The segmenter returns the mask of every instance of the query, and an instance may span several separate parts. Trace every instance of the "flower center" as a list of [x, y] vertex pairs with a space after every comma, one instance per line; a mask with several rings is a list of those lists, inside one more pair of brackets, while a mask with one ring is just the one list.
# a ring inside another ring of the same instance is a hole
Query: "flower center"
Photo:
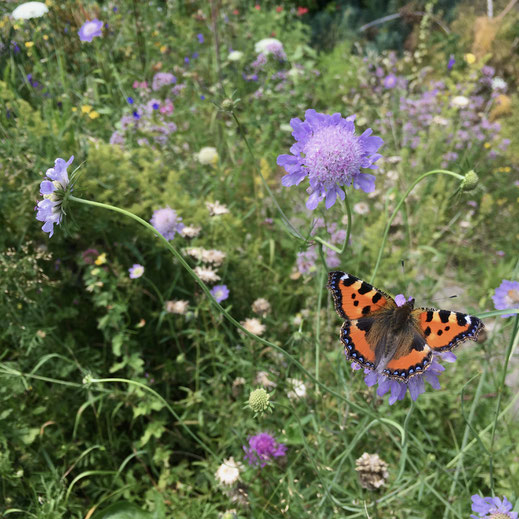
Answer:
[[510, 289], [507, 293], [507, 297], [509, 300], [511, 305], [519, 304], [519, 290], [517, 289]]
[[498, 514], [493, 514], [489, 516], [490, 518], [491, 519], [510, 519], [510, 515], [509, 515], [505, 513], [496, 513]]
[[86, 25], [84, 30], [87, 35], [90, 35], [97, 31], [97, 27], [96, 24], [92, 23]]
[[360, 170], [362, 158], [362, 151], [357, 138], [353, 133], [343, 128], [334, 126], [318, 129], [304, 146], [304, 165], [308, 168], [310, 177], [330, 187], [336, 183], [340, 185], [350, 182], [353, 175]]

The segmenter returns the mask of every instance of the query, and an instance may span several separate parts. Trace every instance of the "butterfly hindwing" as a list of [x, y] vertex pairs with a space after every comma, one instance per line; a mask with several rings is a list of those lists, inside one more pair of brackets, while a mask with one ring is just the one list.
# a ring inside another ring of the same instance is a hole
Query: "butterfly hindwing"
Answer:
[[421, 308], [413, 312], [426, 341], [432, 350], [439, 352], [452, 350], [459, 343], [468, 339], [476, 340], [478, 333], [483, 327], [483, 323], [479, 318], [458, 312], [425, 308]]
[[416, 329], [409, 340], [402, 343], [400, 348], [397, 349], [392, 359], [388, 362], [386, 368], [382, 371], [386, 376], [406, 381], [410, 378], [427, 370], [432, 361], [432, 351], [422, 335]]
[[367, 316], [385, 306], [396, 306], [393, 299], [388, 295], [356, 277], [339, 271], [329, 272], [328, 287], [332, 294], [338, 315], [344, 319], [353, 320]]
[[363, 318], [359, 320], [345, 321], [341, 328], [341, 340], [345, 347], [345, 355], [351, 360], [356, 362], [363, 367], [373, 369], [375, 365], [375, 351], [368, 341], [367, 334], [371, 325], [371, 318]]

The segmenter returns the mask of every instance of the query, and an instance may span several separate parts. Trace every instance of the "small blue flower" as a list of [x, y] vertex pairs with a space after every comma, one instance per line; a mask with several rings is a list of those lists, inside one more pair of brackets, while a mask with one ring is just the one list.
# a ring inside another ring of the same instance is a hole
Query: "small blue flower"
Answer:
[[139, 120], [141, 116], [140, 115], [137, 111], [133, 111], [132, 116], [133, 114], [134, 119], [138, 120], [138, 118]]
[[513, 506], [504, 495], [502, 500], [496, 497], [482, 497], [478, 495], [472, 495], [472, 511], [477, 513], [479, 515], [471, 515], [471, 519], [494, 518], [500, 518], [518, 519], [518, 512], [512, 512]]
[[153, 110], [158, 110], [160, 105], [157, 103], [153, 103], [152, 106]]
[[210, 292], [218, 303], [219, 303], [225, 300], [229, 297], [229, 290], [226, 285], [217, 285], [212, 288]]
[[134, 103], [134, 99], [130, 96], [131, 97], [127, 97], [127, 102], [131, 105], [135, 104]]
[[139, 264], [133, 264], [133, 265], [129, 270], [129, 276], [131, 279], [135, 279], [139, 278], [144, 274], [144, 270], [145, 270], [143, 266]]
[[185, 63], [188, 64], [189, 64], [190, 60], [189, 57], [185, 57], [184, 60]]
[[192, 55], [192, 59], [195, 59], [199, 57], [199, 53], [198, 52], [194, 52]]
[[203, 34], [199, 33], [198, 35], [197, 33], [197, 38], [200, 44], [204, 43], [204, 38]]

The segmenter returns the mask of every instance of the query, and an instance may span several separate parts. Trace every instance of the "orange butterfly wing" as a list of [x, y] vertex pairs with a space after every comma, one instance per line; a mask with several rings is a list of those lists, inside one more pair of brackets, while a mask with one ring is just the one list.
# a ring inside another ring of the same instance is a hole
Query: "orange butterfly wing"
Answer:
[[366, 336], [370, 327], [365, 325], [369, 318], [359, 320], [347, 321], [342, 324], [340, 337], [345, 347], [345, 355], [351, 360], [356, 362], [363, 367], [373, 369], [375, 366], [375, 351], [369, 343]]
[[348, 320], [355, 320], [369, 315], [386, 306], [392, 307], [396, 307], [394, 300], [388, 295], [356, 277], [339, 271], [329, 272], [329, 278], [327, 286], [331, 291], [334, 301], [336, 311], [341, 318]]
[[425, 308], [421, 308], [414, 311], [413, 314], [416, 318], [427, 343], [433, 350], [439, 352], [452, 350], [460, 343], [466, 340], [476, 340], [479, 333], [484, 327], [482, 321], [478, 318], [473, 316], [458, 312]]

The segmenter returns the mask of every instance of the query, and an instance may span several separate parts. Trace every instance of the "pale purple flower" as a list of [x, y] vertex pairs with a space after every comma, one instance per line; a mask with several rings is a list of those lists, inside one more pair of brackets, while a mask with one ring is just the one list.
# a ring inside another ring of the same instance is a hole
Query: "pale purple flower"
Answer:
[[133, 264], [133, 265], [129, 270], [129, 277], [132, 279], [140, 278], [144, 273], [144, 269], [145, 270], [143, 266], [139, 264]]
[[199, 43], [201, 44], [204, 43], [204, 37], [202, 33], [198, 33], [200, 34], [197, 34], [197, 38]]
[[102, 36], [102, 32], [103, 22], [97, 19], [90, 21], [86, 21], [79, 30], [78, 33], [80, 40], [84, 42], [91, 42], [94, 37], [98, 37]]
[[390, 89], [394, 88], [397, 84], [398, 80], [396, 76], [395, 75], [391, 73], [384, 78], [383, 84], [386, 89]]
[[[368, 387], [375, 386], [378, 382], [377, 395], [381, 397], [390, 392], [388, 401], [389, 405], [393, 405], [396, 401], [404, 399], [408, 389], [412, 400], [416, 400], [420, 394], [425, 393], [425, 382], [427, 382], [435, 389], [440, 389], [438, 377], [445, 368], [436, 359], [440, 359], [447, 362], [455, 362], [456, 356], [451, 352], [445, 352], [443, 353], [433, 353], [433, 358], [431, 363], [427, 370], [410, 378], [407, 383], [392, 379], [374, 370], [368, 369], [364, 369], [365, 376], [364, 381]], [[352, 369], [358, 370], [359, 366], [354, 367], [352, 364]]]
[[49, 168], [46, 173], [46, 178], [40, 183], [40, 192], [44, 199], [39, 201], [35, 209], [37, 211], [36, 220], [44, 222], [42, 230], [49, 233], [50, 238], [54, 232], [53, 225], [61, 223], [63, 214], [62, 205], [63, 198], [69, 186], [69, 179], [67, 169], [74, 159], [72, 155], [67, 163], [63, 158], [56, 158], [54, 168]]
[[185, 226], [182, 222], [182, 218], [177, 215], [176, 211], [167, 206], [167, 207], [159, 209], [154, 212], [150, 222], [157, 231], [168, 240], [172, 240], [176, 233], [180, 233]]
[[482, 497], [478, 495], [472, 495], [472, 511], [478, 514], [469, 516], [473, 519], [492, 518], [500, 518], [518, 519], [518, 513], [512, 511], [513, 507], [504, 495], [502, 500], [497, 497]]
[[210, 292], [218, 303], [222, 302], [222, 301], [227, 299], [229, 296], [229, 290], [226, 285], [217, 285], [212, 288]]
[[249, 437], [248, 443], [249, 443], [248, 447], [244, 445], [243, 448], [245, 452], [245, 459], [248, 459], [249, 464], [263, 467], [274, 458], [278, 457], [285, 456], [287, 449], [285, 445], [277, 442], [274, 437], [267, 433], [260, 433], [257, 435]]
[[159, 72], [154, 75], [152, 83], [152, 91], [156, 91], [164, 86], [176, 83], [176, 78], [173, 74], [165, 72]]
[[[500, 286], [496, 288], [493, 297], [494, 305], [497, 310], [514, 309], [519, 309], [519, 282], [517, 281], [503, 280]], [[508, 314], [500, 316], [504, 318], [509, 317], [517, 314]]]
[[378, 169], [374, 163], [382, 156], [376, 152], [383, 143], [381, 137], [371, 137], [372, 130], [368, 129], [359, 136], [355, 135], [354, 116], [343, 118], [339, 112], [332, 115], [319, 113], [312, 109], [305, 111], [305, 122], [296, 117], [290, 121], [296, 143], [290, 148], [291, 155], [286, 154], [278, 156], [277, 163], [289, 173], [282, 178], [282, 185], [287, 186], [297, 185], [308, 175], [311, 195], [306, 203], [307, 209], [314, 210], [324, 198], [327, 210], [333, 206], [338, 195], [344, 201], [345, 194], [341, 186], [353, 185], [354, 189], [361, 189], [368, 193], [375, 189], [375, 177], [369, 174], [361, 173], [360, 168]]
[[453, 67], [455, 63], [455, 58], [453, 54], [451, 54], [449, 58], [448, 64], [447, 65], [447, 69], [450, 71]]

